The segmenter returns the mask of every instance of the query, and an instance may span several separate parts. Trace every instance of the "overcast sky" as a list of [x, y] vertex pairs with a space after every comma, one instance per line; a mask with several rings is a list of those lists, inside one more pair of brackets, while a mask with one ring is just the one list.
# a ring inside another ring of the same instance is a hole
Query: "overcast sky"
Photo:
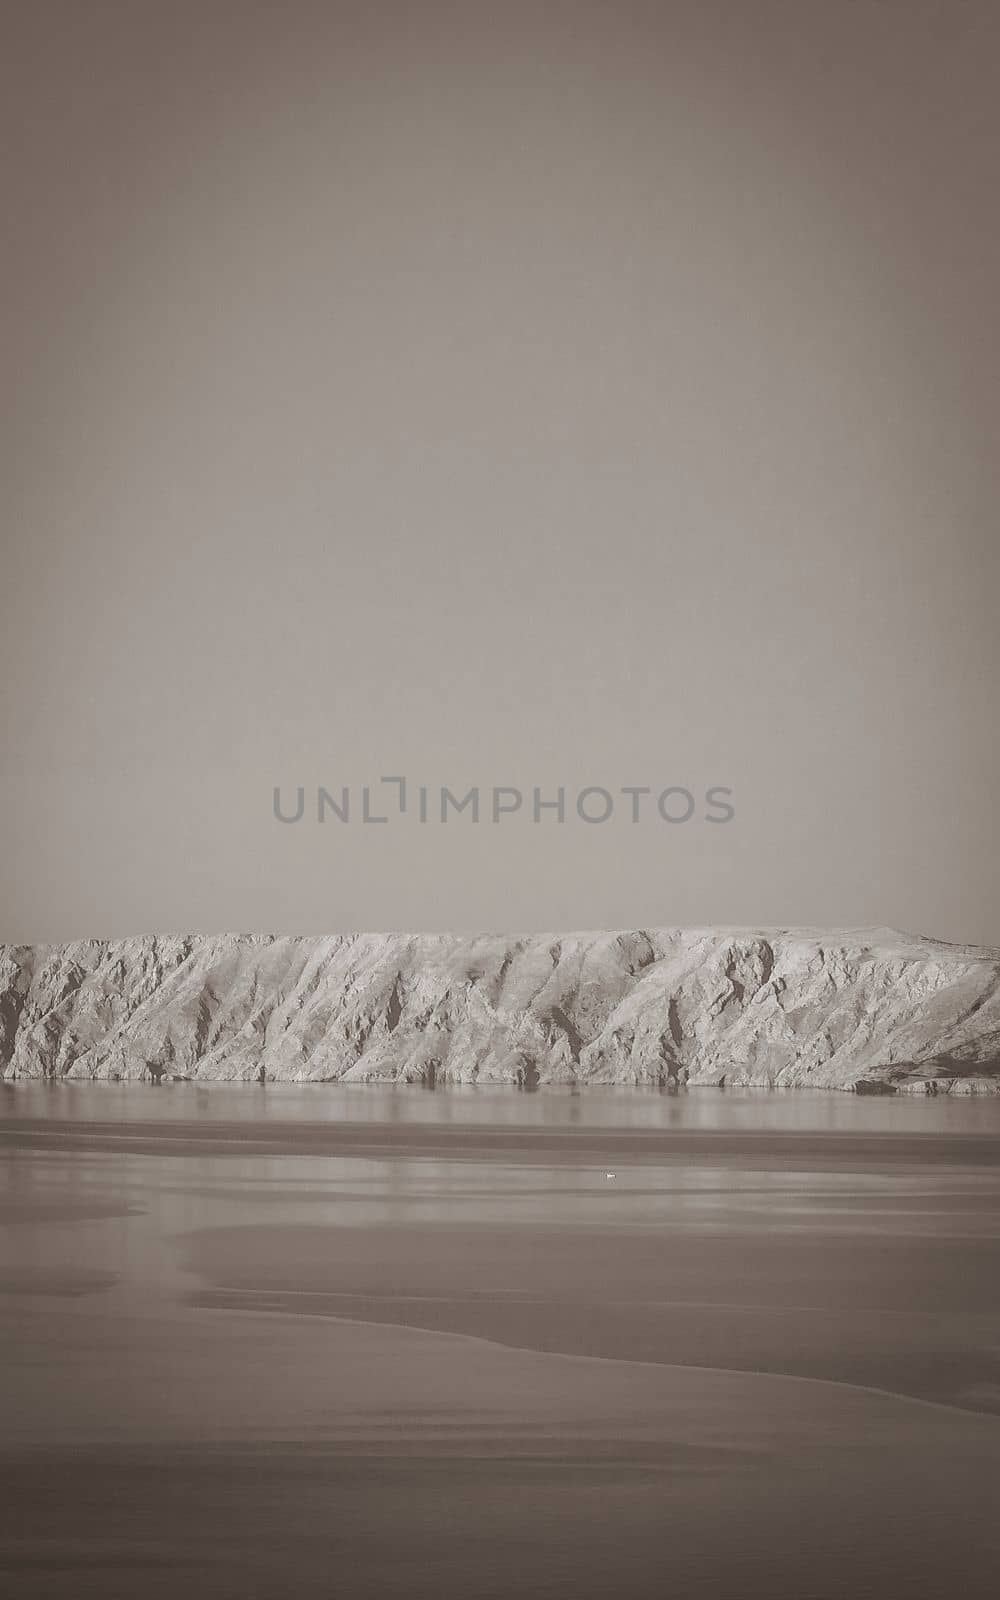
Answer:
[[[957, 0], [746, 0], [604, 5], [87, 3], [6, 5], [0, 108], [5, 163], [3, 561], [0, 937], [9, 941], [162, 930], [590, 927], [655, 924], [889, 924], [954, 939], [1000, 942], [997, 527], [1000, 7]], [[412, 784], [408, 816], [377, 826], [360, 821], [361, 785], [404, 773]], [[621, 796], [608, 824], [581, 822], [573, 804], [582, 787], [652, 789], [638, 824]], [[483, 791], [482, 815], [435, 822], [440, 786]], [[353, 790], [352, 821], [315, 822], [315, 786]], [[700, 798], [690, 823], [660, 821], [654, 796], [670, 784]], [[531, 822], [531, 790], [562, 786], [568, 819]], [[493, 785], [521, 787], [526, 805], [496, 826], [488, 818]], [[700, 797], [710, 784], [733, 790], [732, 822], [705, 822]], [[274, 820], [274, 785], [308, 794], [301, 825]], [[416, 785], [430, 788], [431, 822], [414, 817]]]

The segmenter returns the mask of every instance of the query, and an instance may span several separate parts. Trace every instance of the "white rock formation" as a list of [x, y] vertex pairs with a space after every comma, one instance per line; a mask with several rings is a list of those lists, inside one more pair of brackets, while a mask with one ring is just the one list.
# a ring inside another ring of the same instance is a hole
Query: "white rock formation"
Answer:
[[136, 1079], [168, 1075], [208, 1080], [496, 1082], [677, 1085], [703, 1084], [976, 1090], [1000, 1086], [1000, 950], [950, 945], [882, 929], [860, 931], [652, 929], [619, 932], [539, 935], [162, 936], [0, 949], [0, 1066], [6, 1079], [49, 1077]]

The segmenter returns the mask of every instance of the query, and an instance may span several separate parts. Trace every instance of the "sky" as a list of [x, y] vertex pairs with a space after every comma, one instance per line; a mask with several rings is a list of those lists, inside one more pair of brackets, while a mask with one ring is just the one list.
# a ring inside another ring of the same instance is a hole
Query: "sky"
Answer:
[[[0, 104], [8, 246], [2, 266], [3, 490], [0, 657], [0, 940], [19, 942], [171, 931], [514, 930], [665, 925], [892, 926], [953, 940], [1000, 943], [1000, 853], [997, 849], [998, 548], [1000, 7], [977, 0], [724, 0], [581, 3], [76, 3], [6, 4]], [[656, 800], [667, 788], [692, 793], [690, 820], [664, 821]], [[521, 806], [492, 820], [493, 788], [519, 790]], [[727, 789], [730, 820], [708, 821], [707, 789]], [[440, 821], [440, 789], [481, 801]], [[350, 808], [317, 818], [318, 787]]]

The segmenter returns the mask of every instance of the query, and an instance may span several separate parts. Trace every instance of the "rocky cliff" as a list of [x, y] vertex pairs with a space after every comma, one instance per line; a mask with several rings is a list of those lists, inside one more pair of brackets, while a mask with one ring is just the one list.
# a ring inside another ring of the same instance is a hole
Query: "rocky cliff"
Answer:
[[0, 1061], [5, 1079], [48, 1077], [158, 1080], [162, 1076], [217, 1080], [469, 1082], [798, 1086], [970, 1090], [1000, 1086], [1000, 950], [948, 945], [885, 930], [653, 930], [519, 936], [355, 935], [332, 937], [200, 936], [76, 942], [57, 946], [0, 947]]

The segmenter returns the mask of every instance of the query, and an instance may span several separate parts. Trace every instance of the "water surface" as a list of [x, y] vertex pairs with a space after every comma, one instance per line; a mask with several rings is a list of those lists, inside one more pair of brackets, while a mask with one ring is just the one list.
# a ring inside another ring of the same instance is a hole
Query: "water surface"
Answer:
[[19, 1596], [463, 1595], [786, 1596], [993, 1594], [1000, 1572], [994, 1501], [1000, 1455], [1000, 1101], [746, 1092], [536, 1094], [337, 1088], [17, 1084], [0, 1094], [1, 1576]]

